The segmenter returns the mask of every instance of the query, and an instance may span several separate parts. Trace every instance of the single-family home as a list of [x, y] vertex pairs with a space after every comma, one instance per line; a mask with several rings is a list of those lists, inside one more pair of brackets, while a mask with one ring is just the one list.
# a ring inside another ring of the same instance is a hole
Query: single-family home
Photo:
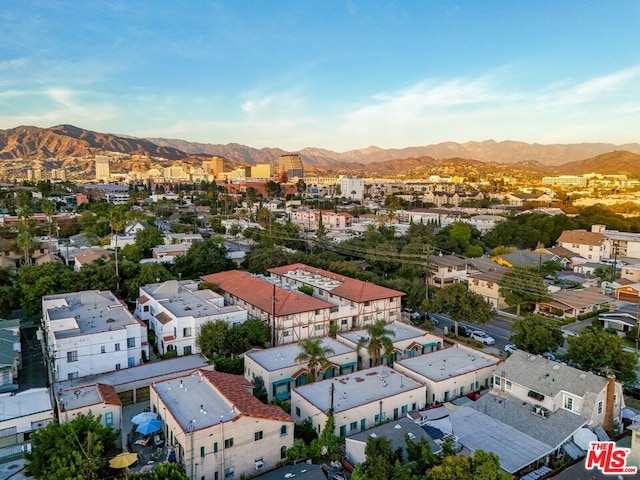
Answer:
[[640, 303], [640, 283], [633, 283], [631, 284], [623, 285], [615, 288], [615, 299], [632, 303]]
[[5, 457], [16, 455], [20, 455], [25, 451], [30, 450], [30, 437], [33, 432], [44, 427], [54, 420], [54, 413], [48, 388], [36, 388], [23, 391], [0, 394], [0, 453]]
[[497, 268], [492, 271], [472, 273], [469, 274], [468, 283], [468, 287], [469, 291], [473, 292], [483, 297], [493, 308], [498, 310], [507, 307], [507, 304], [503, 296], [500, 295], [499, 291], [500, 287], [499, 282], [504, 274], [505, 270], [503, 269]]
[[199, 290], [196, 282], [192, 280], [170, 280], [166, 282], [146, 285], [139, 288], [139, 296], [136, 302], [135, 316], [148, 323], [150, 329], [154, 331], [158, 349], [163, 353], [174, 350], [180, 355], [188, 355], [201, 352], [195, 341], [199, 330], [205, 322], [219, 320], [227, 322], [230, 326], [243, 323], [247, 318], [247, 311], [236, 305], [226, 305], [223, 296], [208, 289]]
[[551, 294], [551, 299], [547, 301], [537, 302], [535, 309], [535, 313], [555, 316], [563, 318], [577, 318], [581, 315], [592, 314], [608, 307], [611, 298], [602, 294], [599, 288], [595, 287], [578, 289], [563, 289]]
[[183, 465], [188, 477], [193, 479], [197, 478], [226, 479], [252, 475], [276, 467], [285, 457], [286, 450], [294, 444], [294, 419], [279, 407], [262, 403], [252, 395], [252, 384], [241, 376], [200, 369], [184, 377], [155, 383], [151, 388], [151, 410], [158, 414], [164, 425], [164, 434], [170, 445], [175, 445], [177, 461]]
[[78, 386], [58, 391], [56, 395], [57, 411], [57, 417], [61, 423], [65, 423], [70, 422], [80, 414], [86, 415], [90, 413], [95, 417], [99, 416], [103, 425], [108, 426], [116, 430], [123, 430], [122, 415], [122, 403], [115, 389], [112, 385], [97, 383], [97, 384]]
[[426, 395], [427, 404], [431, 405], [449, 401], [458, 397], [490, 387], [494, 372], [501, 362], [500, 358], [466, 346], [458, 342], [452, 347], [440, 350], [417, 357], [404, 359], [394, 363], [395, 370], [426, 386]]
[[431, 256], [431, 270], [430, 281], [433, 286], [441, 288], [448, 284], [455, 283], [466, 280], [467, 272], [467, 261], [454, 255]]

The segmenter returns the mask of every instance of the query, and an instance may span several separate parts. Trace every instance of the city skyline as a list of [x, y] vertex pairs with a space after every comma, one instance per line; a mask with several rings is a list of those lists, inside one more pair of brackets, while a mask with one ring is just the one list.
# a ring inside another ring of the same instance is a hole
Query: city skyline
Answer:
[[598, 2], [442, 2], [225, 2], [179, 3], [109, 2], [85, 5], [79, 10], [69, 1], [28, 1], [5, 7], [0, 15], [5, 27], [0, 34], [0, 129], [32, 124], [41, 128], [67, 122], [91, 130], [142, 137], [166, 137], [206, 143], [239, 143], [257, 148], [275, 146], [290, 150], [312, 147], [343, 151], [368, 147], [398, 148], [452, 141], [514, 140], [532, 143], [604, 142], [621, 144], [639, 141], [636, 125], [640, 124], [640, 61], [638, 57], [640, 6], [628, 0], [606, 5]]

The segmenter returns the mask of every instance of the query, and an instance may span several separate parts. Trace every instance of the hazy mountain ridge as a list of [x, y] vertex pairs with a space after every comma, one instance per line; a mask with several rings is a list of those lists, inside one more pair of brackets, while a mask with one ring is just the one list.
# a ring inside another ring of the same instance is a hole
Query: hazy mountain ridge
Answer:
[[[465, 176], [503, 170], [507, 174], [514, 169], [539, 174], [618, 173], [640, 178], [640, 144], [635, 143], [618, 146], [602, 143], [562, 144], [545, 145], [520, 142], [487, 140], [482, 142], [468, 142], [461, 144], [450, 142], [399, 149], [384, 149], [373, 146], [340, 153], [316, 147], [308, 147], [299, 151], [308, 170], [318, 174], [364, 174], [370, 176], [394, 176], [403, 174], [409, 176], [429, 175], [431, 169], [440, 169]], [[74, 157], [86, 157], [107, 152], [148, 155], [173, 160], [184, 160], [216, 155], [224, 157], [230, 165], [268, 163], [275, 163], [282, 154], [291, 153], [279, 148], [255, 148], [235, 143], [225, 145], [191, 142], [185, 140], [156, 138], [143, 139], [122, 135], [98, 133], [69, 125], [60, 125], [48, 128], [24, 126], [0, 131], [0, 159], [17, 159], [41, 160], [53, 157], [63, 159]]]

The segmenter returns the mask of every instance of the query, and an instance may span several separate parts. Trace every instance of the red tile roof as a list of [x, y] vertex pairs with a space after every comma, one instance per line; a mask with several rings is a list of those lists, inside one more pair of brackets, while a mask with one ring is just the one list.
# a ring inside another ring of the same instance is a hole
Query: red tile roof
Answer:
[[[274, 285], [268, 282], [259, 279], [245, 272], [233, 270], [202, 276], [203, 281], [215, 284], [223, 290], [249, 304], [267, 313], [271, 313], [273, 307], [272, 302], [274, 291]], [[281, 316], [305, 312], [332, 308], [334, 304], [295, 291], [291, 291], [275, 286], [275, 316]]]
[[96, 387], [101, 398], [103, 403], [111, 405], [117, 405], [121, 406], [122, 404], [120, 399], [114, 387], [109, 385], [98, 383]]
[[164, 325], [165, 324], [172, 320], [170, 316], [165, 312], [158, 313], [155, 317], [158, 321]]
[[137, 301], [140, 305], [141, 304], [147, 303], [150, 299], [147, 296], [141, 295], [143, 296], [138, 297]]
[[285, 276], [288, 272], [299, 269], [342, 282], [341, 284], [330, 290], [332, 294], [359, 303], [381, 299], [405, 296], [404, 292], [398, 291], [375, 284], [366, 282], [342, 275], [299, 263], [278, 267], [267, 270], [272, 274]]
[[215, 371], [203, 370], [198, 370], [218, 392], [233, 404], [233, 407], [242, 415], [279, 421], [294, 422], [293, 418], [279, 407], [272, 405], [265, 405], [252, 395], [253, 384], [242, 376]]

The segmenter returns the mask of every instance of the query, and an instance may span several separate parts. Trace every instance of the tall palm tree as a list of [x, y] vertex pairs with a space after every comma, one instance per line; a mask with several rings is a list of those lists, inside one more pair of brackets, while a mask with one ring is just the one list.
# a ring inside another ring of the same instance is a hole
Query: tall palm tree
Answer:
[[387, 328], [387, 324], [382, 320], [376, 320], [373, 324], [365, 326], [364, 330], [368, 333], [366, 337], [362, 337], [358, 343], [358, 349], [362, 348], [366, 348], [367, 352], [372, 360], [373, 366], [379, 366], [381, 362], [381, 358], [383, 351], [388, 363], [393, 353], [394, 346], [390, 337], [395, 335], [394, 331]]
[[118, 248], [118, 236], [119, 232], [123, 230], [126, 224], [126, 218], [123, 211], [119, 208], [115, 208], [111, 210], [110, 217], [110, 224], [111, 228], [115, 235], [115, 266], [117, 286], [117, 290], [119, 290], [119, 271]]
[[300, 349], [300, 353], [293, 359], [298, 363], [307, 363], [306, 371], [307, 369], [307, 383], [311, 383], [315, 382], [317, 372], [326, 370], [331, 364], [326, 357], [334, 353], [334, 350], [330, 347], [323, 345], [323, 338], [308, 338], [300, 341], [298, 345]]

